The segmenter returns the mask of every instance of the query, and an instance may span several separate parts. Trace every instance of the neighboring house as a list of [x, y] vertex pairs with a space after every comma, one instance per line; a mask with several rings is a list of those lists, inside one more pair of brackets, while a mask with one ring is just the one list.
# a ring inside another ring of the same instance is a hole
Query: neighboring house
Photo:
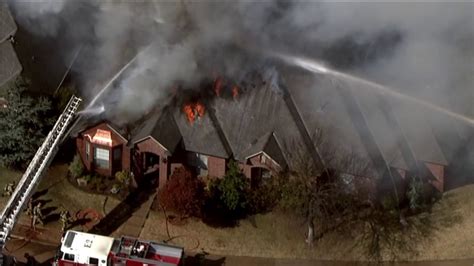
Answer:
[[[415, 173], [427, 179], [439, 190], [443, 191], [445, 160], [427, 127], [421, 131], [424, 135], [422, 143], [414, 130], [398, 120], [402, 120], [398, 110], [384, 109], [380, 103], [383, 99], [361, 94], [345, 96], [342, 91], [338, 91], [330, 81], [323, 78], [309, 80], [303, 75], [294, 75], [288, 93], [295, 95], [294, 102], [298, 110], [292, 111], [284, 97], [289, 97], [261, 77], [251, 82], [252, 88], [243, 88], [237, 97], [215, 97], [197, 110], [186, 108], [175, 101], [162, 110], [155, 110], [133, 125], [129, 125], [132, 129], [127, 131], [108, 122], [86, 123], [77, 132], [77, 148], [87, 169], [109, 177], [121, 170], [131, 171], [138, 181], [143, 178], [158, 178], [160, 187], [165, 184], [175, 169], [184, 165], [194, 170], [198, 176], [220, 178], [224, 176], [229, 159], [237, 160], [243, 173], [255, 183], [262, 179], [271, 177], [285, 170], [293, 170], [298, 166], [292, 156], [299, 152], [310, 158], [308, 145], [296, 145], [304, 142], [301, 130], [306, 131], [311, 137], [312, 145], [317, 146], [328, 168], [341, 170], [348, 183], [365, 183], [369, 180], [379, 180], [377, 186], [381, 190], [393, 188], [394, 181], [400, 191], [407, 186], [407, 175]], [[322, 142], [311, 133], [319, 130], [323, 132]], [[301, 90], [312, 92], [305, 95]], [[296, 121], [295, 116], [301, 120], [302, 124]]]
[[14, 41], [14, 35], [17, 31], [17, 27], [5, 1], [1, 1], [0, 4], [0, 87], [12, 80], [22, 71], [22, 67], [18, 59], [12, 44]]

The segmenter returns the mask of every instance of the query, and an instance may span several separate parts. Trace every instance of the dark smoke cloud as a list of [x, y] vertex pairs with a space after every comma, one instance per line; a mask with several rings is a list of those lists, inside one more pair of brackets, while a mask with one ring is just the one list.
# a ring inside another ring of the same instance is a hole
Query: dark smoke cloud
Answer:
[[406, 92], [444, 105], [451, 89], [455, 87], [458, 95], [466, 96], [471, 94], [473, 82], [472, 77], [474, 28], [473, 3], [397, 3], [385, 2], [367, 3], [292, 2], [282, 1], [181, 1], [177, 2], [159, 1], [140, 1], [44, 0], [35, 2], [27, 1], [11, 1], [10, 6], [15, 12], [18, 21], [28, 29], [42, 36], [65, 36], [70, 40], [67, 49], [82, 47], [81, 59], [74, 69], [82, 81], [84, 94], [92, 97], [104, 82], [137, 53], [142, 52], [119, 84], [118, 94], [114, 98], [119, 113], [133, 120], [159, 102], [166, 102], [170, 95], [170, 90], [176, 82], [191, 88], [204, 78], [212, 78], [215, 72], [238, 80], [245, 76], [245, 72], [256, 66], [265, 64], [269, 54], [279, 52], [309, 56], [322, 59], [335, 67], [359, 74], [382, 83], [401, 88]]

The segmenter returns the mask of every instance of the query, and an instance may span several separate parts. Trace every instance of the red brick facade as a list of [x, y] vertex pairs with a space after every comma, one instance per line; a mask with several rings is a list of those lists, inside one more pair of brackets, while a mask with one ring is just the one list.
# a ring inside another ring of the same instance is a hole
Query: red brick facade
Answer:
[[266, 153], [262, 152], [248, 158], [247, 162], [243, 163], [240, 164], [240, 167], [245, 175], [249, 178], [253, 177], [252, 176], [252, 168], [263, 168], [268, 170], [273, 174], [277, 173], [281, 171], [281, 167], [269, 156]]
[[438, 164], [425, 162], [425, 165], [428, 169], [433, 175], [436, 179], [436, 180], [430, 182], [437, 190], [442, 192], [444, 189], [444, 166]]
[[[85, 167], [88, 171], [92, 171], [105, 176], [112, 176], [117, 172], [123, 170], [130, 171], [130, 150], [126, 145], [127, 141], [114, 130], [105, 123], [101, 123], [81, 133], [76, 139], [77, 150]], [[109, 154], [108, 163], [108, 167], [100, 167], [94, 164], [94, 153], [97, 148], [108, 150]], [[99, 132], [106, 132], [110, 134], [110, 142], [104, 143], [100, 143], [94, 138]], [[120, 161], [114, 160], [113, 156], [115, 150], [120, 150]]]
[[159, 171], [158, 169], [159, 177], [159, 184], [165, 184], [167, 181], [170, 174], [168, 171], [168, 160], [170, 153], [157, 141], [153, 137], [148, 137], [143, 140], [138, 141], [135, 145], [135, 149], [141, 154], [147, 153], [151, 153], [159, 156]]
[[[173, 171], [187, 163], [186, 159], [180, 155], [172, 154], [162, 145], [152, 137], [147, 137], [132, 144], [127, 143], [127, 140], [111, 127], [104, 122], [82, 132], [76, 139], [77, 150], [84, 165], [87, 170], [93, 172], [106, 176], [112, 176], [118, 171], [124, 170], [133, 172], [138, 180], [147, 174], [157, 175], [159, 182], [159, 186], [165, 185]], [[280, 165], [264, 152], [260, 152], [248, 158], [244, 162], [240, 162], [239, 167], [248, 178], [252, 178], [252, 175], [262, 175], [262, 173], [273, 175], [281, 171]], [[202, 173], [212, 178], [221, 178], [225, 175], [228, 161], [226, 158], [207, 156], [207, 172]], [[443, 191], [444, 187], [444, 166], [437, 164], [425, 162], [427, 168], [436, 179], [430, 183], [439, 191]], [[108, 167], [100, 167], [94, 163], [95, 150], [99, 148], [109, 150]], [[146, 169], [145, 156], [154, 156], [154, 168]], [[400, 169], [396, 169], [401, 178], [405, 179], [407, 174], [405, 170]], [[366, 181], [356, 185], [371, 190], [374, 188], [367, 186]], [[358, 177], [356, 182], [360, 181]], [[363, 180], [369, 180], [364, 177]]]
[[227, 163], [226, 159], [217, 157], [209, 156], [208, 159], [208, 173], [209, 177], [220, 178], [224, 177], [226, 171], [226, 167]]

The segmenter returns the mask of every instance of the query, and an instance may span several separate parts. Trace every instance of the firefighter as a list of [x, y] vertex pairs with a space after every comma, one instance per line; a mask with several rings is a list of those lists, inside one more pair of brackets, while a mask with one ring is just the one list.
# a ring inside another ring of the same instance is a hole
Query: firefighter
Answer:
[[44, 224], [43, 221], [43, 215], [41, 209], [41, 202], [39, 202], [33, 209], [32, 222], [32, 226], [35, 231], [36, 227], [37, 222], [38, 223], [42, 225]]
[[60, 219], [62, 226], [62, 232], [64, 232], [69, 226], [72, 221], [72, 219], [70, 215], [69, 211], [65, 210], [60, 212]]
[[3, 192], [2, 196], [8, 196], [8, 197], [12, 195], [16, 185], [15, 181], [8, 183], [4, 188], [4, 194]]
[[33, 207], [33, 202], [32, 198], [30, 198], [27, 205], [26, 213], [29, 217], [30, 216], [32, 215]]

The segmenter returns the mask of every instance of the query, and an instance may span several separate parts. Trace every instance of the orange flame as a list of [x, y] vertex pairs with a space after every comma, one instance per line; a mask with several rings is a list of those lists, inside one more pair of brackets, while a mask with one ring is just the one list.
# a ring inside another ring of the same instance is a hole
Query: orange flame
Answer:
[[183, 111], [186, 115], [188, 122], [192, 124], [196, 119], [197, 118], [203, 117], [205, 113], [205, 107], [201, 102], [198, 102], [194, 103], [188, 103], [184, 105], [183, 110]]
[[205, 113], [205, 107], [202, 103], [198, 102], [195, 105], [195, 109], [199, 117], [203, 117]]
[[192, 104], [186, 104], [183, 108], [184, 113], [186, 114], [188, 121], [188, 122], [193, 123], [195, 120], [195, 115]]
[[221, 92], [222, 88], [222, 79], [219, 77], [215, 80], [214, 85], [214, 90], [217, 96], [220, 97]]
[[232, 89], [232, 95], [235, 100], [238, 96], [239, 94], [239, 87], [236, 85], [234, 85]]

